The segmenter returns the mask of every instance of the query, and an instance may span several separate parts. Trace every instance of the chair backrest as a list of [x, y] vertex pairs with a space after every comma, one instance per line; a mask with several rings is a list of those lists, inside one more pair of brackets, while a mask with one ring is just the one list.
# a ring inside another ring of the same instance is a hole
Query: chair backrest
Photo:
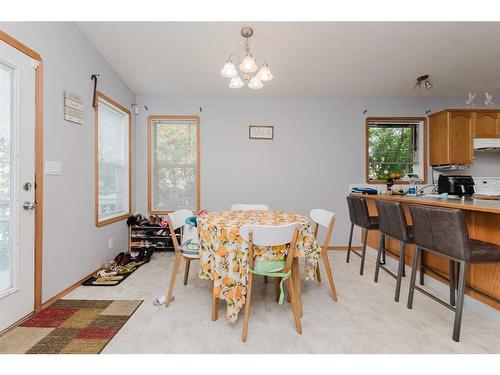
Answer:
[[470, 258], [470, 249], [468, 232], [463, 212], [459, 209], [454, 209], [414, 205], [410, 205], [410, 211], [413, 223], [414, 235], [414, 241], [416, 245], [439, 252], [450, 257], [461, 260], [466, 260]]
[[370, 222], [369, 219], [369, 214], [367, 204], [365, 198], [359, 197], [352, 197], [348, 196], [347, 199], [348, 206], [350, 219], [352, 223], [356, 225], [364, 228], [368, 227]]
[[326, 228], [330, 226], [332, 218], [336, 215], [332, 212], [322, 209], [314, 209], [310, 211], [310, 216], [313, 221], [318, 224]]
[[250, 224], [241, 226], [239, 232], [240, 236], [247, 242], [250, 242], [249, 233], [253, 232], [253, 244], [257, 246], [275, 246], [288, 244], [292, 242], [294, 232], [297, 227], [297, 223], [290, 223], [292, 224], [278, 225], [277, 226], [271, 225], [256, 225]]
[[175, 232], [178, 228], [183, 227], [181, 242], [182, 244], [185, 240], [186, 235], [192, 239], [196, 238], [197, 234], [197, 229], [189, 225], [185, 222], [187, 218], [193, 216], [193, 212], [188, 209], [182, 209], [172, 212], [167, 215], [167, 219], [169, 223], [169, 228], [175, 250], [178, 251], [180, 245], [178, 242], [177, 237]]
[[410, 239], [408, 228], [402, 204], [400, 202], [396, 202], [380, 200], [376, 200], [376, 204], [378, 215], [378, 223], [380, 232], [398, 240], [408, 242]]
[[318, 230], [320, 225], [328, 229], [324, 238], [324, 242], [322, 248], [327, 249], [329, 245], [335, 222], [335, 213], [322, 209], [314, 209], [310, 211], [310, 217], [315, 223], [314, 231], [314, 235], [317, 240]]
[[295, 244], [298, 230], [297, 229], [298, 223], [292, 223], [288, 224], [275, 226], [271, 225], [256, 225], [250, 224], [240, 227], [239, 233], [243, 240], [249, 243], [249, 264], [251, 268], [253, 268], [254, 262], [254, 255], [253, 246], [273, 246], [286, 245], [290, 244], [289, 252], [288, 252], [285, 263], [285, 271], [288, 271], [291, 267], [295, 250]]
[[193, 212], [191, 210], [187, 209], [182, 209], [174, 211], [168, 214], [169, 220], [174, 230], [178, 229], [186, 224], [185, 220], [190, 217], [193, 216]]
[[262, 204], [232, 204], [230, 208], [231, 211], [249, 211], [253, 210], [260, 211], [268, 211], [269, 209], [270, 208], [266, 205]]

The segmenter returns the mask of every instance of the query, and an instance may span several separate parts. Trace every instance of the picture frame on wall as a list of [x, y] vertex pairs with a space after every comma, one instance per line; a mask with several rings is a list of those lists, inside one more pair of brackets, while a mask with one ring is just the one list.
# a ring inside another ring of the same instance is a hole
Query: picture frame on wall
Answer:
[[250, 125], [249, 128], [249, 139], [268, 140], [273, 140], [274, 138], [274, 126], [254, 126]]

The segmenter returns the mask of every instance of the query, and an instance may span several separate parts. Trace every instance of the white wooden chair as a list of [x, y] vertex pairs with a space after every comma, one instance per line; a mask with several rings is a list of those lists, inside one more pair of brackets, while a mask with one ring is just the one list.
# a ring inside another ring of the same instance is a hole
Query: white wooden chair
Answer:
[[[328, 248], [330, 239], [334, 228], [335, 220], [335, 213], [322, 209], [313, 209], [310, 213], [310, 217], [315, 223], [314, 230], [314, 234], [316, 238], [318, 232], [319, 226], [325, 227], [327, 231], [325, 237], [323, 245], [321, 247], [321, 255], [327, 276], [331, 291], [333, 300], [337, 302], [337, 296], [332, 273], [328, 258]], [[321, 277], [318, 263], [317, 272], [318, 281], [321, 282]]]
[[[280, 289], [280, 303], [282, 303], [284, 295], [283, 284], [286, 284], [289, 292], [297, 332], [302, 335], [302, 328], [300, 320], [300, 311], [291, 270], [293, 261], [297, 236], [297, 223], [276, 226], [268, 225], [245, 225], [240, 228], [239, 233], [243, 240], [248, 243], [248, 251], [249, 273], [247, 285], [247, 289], [242, 337], [242, 341], [246, 342], [247, 338], [249, 319], [249, 314], [252, 292], [254, 274], [271, 277], [281, 278]], [[254, 259], [254, 245], [261, 247], [284, 245], [290, 244], [288, 252], [284, 260], [278, 261], [272, 260], [266, 261], [261, 258]]]
[[[165, 307], [168, 307], [171, 300], [178, 270], [182, 259], [185, 259], [184, 285], [187, 285], [190, 263], [194, 259], [199, 259], [199, 249], [193, 249], [187, 245], [191, 241], [197, 242], [198, 238], [197, 229], [185, 223], [185, 220], [189, 217], [193, 216], [193, 211], [186, 209], [180, 209], [167, 215], [168, 224], [175, 251], [175, 260], [165, 303]], [[181, 245], [178, 242], [175, 230], [182, 227]]]
[[232, 204], [230, 208], [231, 211], [248, 211], [252, 210], [261, 211], [268, 211], [269, 209], [270, 208], [266, 205], [262, 204]]

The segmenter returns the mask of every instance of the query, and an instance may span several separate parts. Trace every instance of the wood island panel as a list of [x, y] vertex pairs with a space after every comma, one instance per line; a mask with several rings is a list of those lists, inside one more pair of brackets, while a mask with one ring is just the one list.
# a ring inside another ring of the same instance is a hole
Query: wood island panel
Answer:
[[[408, 205], [413, 204], [429, 205], [429, 201], [435, 206], [455, 208], [462, 208], [464, 211], [470, 238], [480, 240], [500, 245], [500, 202], [493, 201], [489, 204], [476, 200], [479, 204], [472, 202], [467, 202], [461, 207], [459, 202], [437, 201], [433, 199], [385, 196], [366, 196], [370, 215], [377, 216], [375, 199], [393, 200], [402, 202], [408, 224], [412, 223]], [[491, 297], [500, 300], [500, 263], [469, 264], [466, 285], [478, 290]], [[447, 257], [424, 251], [424, 265], [432, 271], [425, 274], [445, 283], [449, 282], [433, 272], [449, 278], [449, 261]], [[466, 289], [466, 294], [500, 311], [500, 304], [470, 290]], [[377, 249], [380, 237], [380, 231], [369, 231], [368, 240], [368, 246]], [[399, 255], [399, 241], [387, 238], [385, 247], [394, 253]], [[415, 247], [414, 245], [408, 245], [405, 260], [406, 264], [411, 266]], [[390, 253], [386, 255], [393, 257]]]

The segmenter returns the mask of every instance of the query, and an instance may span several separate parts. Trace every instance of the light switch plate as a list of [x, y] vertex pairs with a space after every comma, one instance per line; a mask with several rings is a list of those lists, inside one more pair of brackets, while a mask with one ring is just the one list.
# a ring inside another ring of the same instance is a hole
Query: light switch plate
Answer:
[[62, 173], [62, 164], [61, 162], [53, 161], [45, 161], [45, 175], [61, 175]]

